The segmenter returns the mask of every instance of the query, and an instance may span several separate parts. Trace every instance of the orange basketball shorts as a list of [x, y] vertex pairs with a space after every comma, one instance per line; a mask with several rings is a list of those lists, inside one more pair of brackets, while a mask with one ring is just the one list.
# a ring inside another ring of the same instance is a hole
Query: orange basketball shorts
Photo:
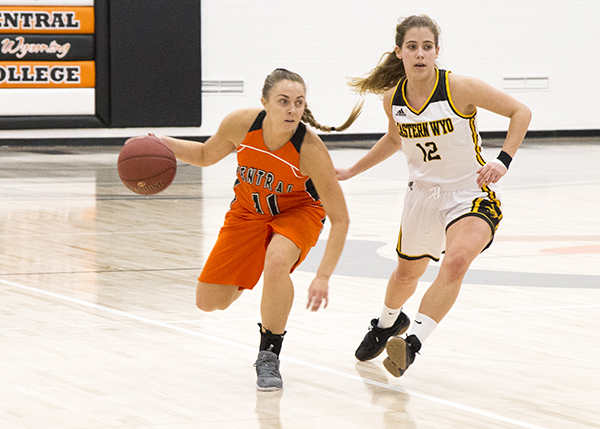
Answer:
[[325, 212], [322, 207], [310, 206], [304, 206], [287, 210], [275, 216], [258, 215], [241, 208], [238, 204], [234, 203], [231, 210], [227, 212], [224, 223], [220, 231], [216, 242], [203, 268], [198, 280], [205, 283], [228, 285], [235, 285], [242, 289], [253, 289], [262, 275], [267, 247], [273, 234], [277, 233], [289, 239], [301, 250], [301, 254], [297, 262], [293, 265], [291, 272], [303, 261], [312, 247], [316, 244], [325, 220]]

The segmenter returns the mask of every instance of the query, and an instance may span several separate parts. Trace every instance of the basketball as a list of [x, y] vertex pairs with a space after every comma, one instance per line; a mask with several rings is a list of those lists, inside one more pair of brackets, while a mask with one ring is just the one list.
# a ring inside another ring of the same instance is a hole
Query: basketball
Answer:
[[151, 195], [163, 191], [172, 183], [176, 175], [177, 163], [174, 153], [155, 136], [150, 135], [127, 140], [120, 152], [117, 163], [119, 176], [124, 185], [133, 192], [143, 195]]

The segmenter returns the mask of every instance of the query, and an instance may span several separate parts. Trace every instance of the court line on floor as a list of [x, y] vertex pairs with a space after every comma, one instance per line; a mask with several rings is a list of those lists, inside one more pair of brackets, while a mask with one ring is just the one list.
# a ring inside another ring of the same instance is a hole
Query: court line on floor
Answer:
[[[551, 311], [569, 309], [577, 309], [600, 308], [600, 304], [583, 304], [581, 305], [564, 305], [537, 307], [517, 307], [495, 308], [457, 309], [453, 309], [451, 313], [490, 312], [534, 311]], [[374, 313], [342, 313], [338, 314], [320, 314], [298, 315], [289, 315], [288, 320], [314, 319], [349, 318], [354, 318], [358, 317], [371, 319], [378, 316]], [[224, 323], [228, 322], [251, 321], [257, 320], [257, 317], [239, 318], [220, 318], [208, 319], [210, 318], [174, 320], [163, 322], [167, 324], [197, 324], [217, 322]]]
[[58, 233], [36, 234], [23, 234], [1, 235], [2, 238], [24, 238], [43, 237], [66, 236], [87, 236], [94, 235], [92, 236], [103, 235], [125, 235], [148, 234], [178, 234], [201, 233], [205, 236], [205, 232], [201, 229], [188, 229], [184, 230], [158, 230], [154, 231], [150, 230], [134, 231], [112, 231], [100, 232], [96, 231], [73, 233]]
[[454, 313], [481, 312], [491, 312], [514, 311], [541, 311], [569, 309], [600, 308], [600, 304], [583, 304], [581, 305], [559, 305], [555, 306], [533, 307], [524, 307], [492, 308], [470, 309], [455, 309], [451, 311]]
[[[545, 428], [461, 404], [451, 401], [410, 390], [407, 390], [394, 386], [340, 371], [335, 369], [290, 357], [281, 357], [282, 360], [352, 380], [361, 382], [421, 399], [498, 421], [529, 429], [545, 429]], [[233, 341], [183, 328], [167, 323], [132, 314], [127, 312], [73, 298], [63, 295], [1, 279], [0, 284], [10, 286], [38, 294], [102, 311], [147, 324], [178, 332], [184, 334], [202, 338], [211, 341], [254, 352], [256, 348]]]

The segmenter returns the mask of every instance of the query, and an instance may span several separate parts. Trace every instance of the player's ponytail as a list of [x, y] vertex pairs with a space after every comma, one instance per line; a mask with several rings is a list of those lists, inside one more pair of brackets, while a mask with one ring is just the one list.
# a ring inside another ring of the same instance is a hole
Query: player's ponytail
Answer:
[[[363, 99], [355, 105], [346, 121], [341, 125], [336, 127], [324, 126], [318, 123], [310, 110], [306, 105], [301, 121], [320, 131], [327, 132], [337, 131], [340, 132], [346, 130], [358, 117], [361, 114], [364, 101]], [[268, 99], [271, 91], [276, 84], [283, 80], [287, 80], [299, 83], [303, 86], [306, 92], [306, 86], [302, 77], [298, 74], [282, 68], [278, 68], [269, 74], [265, 80], [262, 91], [262, 96], [264, 99]]]
[[364, 98], [356, 104], [353, 108], [350, 114], [344, 123], [339, 126], [334, 127], [328, 126], [324, 126], [316, 122], [315, 118], [310, 110], [306, 104], [305, 110], [301, 120], [303, 122], [318, 130], [325, 132], [334, 132], [332, 131], [340, 132], [348, 129], [361, 114], [364, 102]]
[[396, 56], [395, 51], [385, 53], [381, 58], [380, 61], [376, 67], [368, 73], [367, 77], [363, 78], [350, 78], [349, 85], [360, 94], [364, 95], [367, 93], [382, 94], [387, 90], [393, 87], [398, 83], [400, 79], [406, 76], [403, 61]]
[[[368, 73], [366, 77], [362, 78], [350, 78], [348, 84], [355, 90], [363, 95], [367, 93], [384, 94], [388, 89], [395, 87], [400, 80], [406, 76], [404, 65], [402, 60], [397, 57], [396, 53], [394, 51], [383, 54], [377, 66]], [[427, 15], [414, 15], [404, 19], [400, 19], [396, 27], [395, 44], [397, 47], [402, 48], [405, 36], [407, 31], [413, 28], [426, 28], [430, 30], [434, 37], [435, 48], [439, 47], [439, 41], [440, 29], [436, 22]]]

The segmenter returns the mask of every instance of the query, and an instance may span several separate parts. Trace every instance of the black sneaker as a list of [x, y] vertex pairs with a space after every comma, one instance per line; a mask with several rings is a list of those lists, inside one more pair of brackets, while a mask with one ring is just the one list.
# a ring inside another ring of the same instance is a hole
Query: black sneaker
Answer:
[[395, 377], [399, 377], [403, 375], [407, 369], [414, 361], [416, 355], [421, 348], [421, 344], [418, 338], [414, 335], [410, 335], [405, 339], [397, 336], [390, 338], [386, 345], [386, 349], [388, 356], [383, 362], [384, 367]]
[[406, 314], [401, 311], [396, 320], [392, 326], [388, 328], [381, 328], [377, 327], [378, 322], [377, 318], [371, 320], [371, 325], [368, 332], [355, 352], [355, 357], [360, 361], [365, 361], [370, 360], [380, 355], [385, 348], [387, 342], [390, 337], [403, 334], [408, 328], [410, 324], [410, 320]]

